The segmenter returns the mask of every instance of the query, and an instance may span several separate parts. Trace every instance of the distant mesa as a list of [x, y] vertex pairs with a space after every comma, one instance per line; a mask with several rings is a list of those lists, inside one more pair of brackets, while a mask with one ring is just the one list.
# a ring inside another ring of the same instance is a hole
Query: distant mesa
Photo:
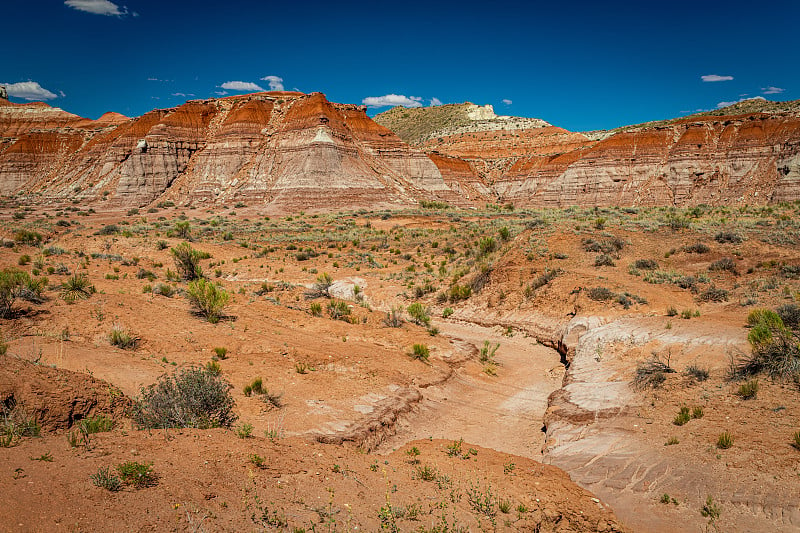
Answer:
[[282, 91], [229, 96], [217, 99], [191, 100], [178, 107], [155, 110], [132, 119], [111, 111], [92, 121], [40, 102], [19, 104], [0, 99], [0, 194], [51, 202], [73, 200], [122, 207], [141, 207], [168, 200], [180, 205], [224, 205], [233, 201], [279, 211], [396, 208], [416, 205], [424, 199], [465, 207], [500, 202], [522, 207], [635, 205], [762, 204], [800, 199], [800, 102], [745, 101], [717, 111], [590, 134], [574, 133], [539, 119], [496, 115], [492, 107], [469, 103], [420, 108], [395, 108], [369, 119], [363, 106], [330, 103], [323, 94]]

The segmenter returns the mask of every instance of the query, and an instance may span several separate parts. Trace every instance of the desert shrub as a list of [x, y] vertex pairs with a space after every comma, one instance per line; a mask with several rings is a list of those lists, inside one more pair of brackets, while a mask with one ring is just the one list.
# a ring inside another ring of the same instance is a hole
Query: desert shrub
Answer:
[[561, 269], [551, 269], [545, 268], [544, 272], [532, 281], [524, 290], [524, 296], [528, 298], [532, 297], [536, 290], [546, 285], [561, 273]]
[[0, 271], [0, 317], [8, 317], [12, 315], [13, 309], [13, 305], [23, 289], [31, 280], [30, 276], [25, 272], [15, 268], [8, 268]]
[[224, 288], [212, 282], [201, 278], [191, 282], [187, 285], [186, 295], [189, 301], [195, 308], [197, 313], [205, 318], [211, 323], [217, 323], [222, 316], [223, 309], [228, 303], [230, 299], [230, 295], [226, 292]]
[[194, 427], [198, 428], [223, 427], [230, 427], [237, 418], [233, 411], [234, 401], [230, 393], [231, 386], [225, 379], [202, 368], [192, 367], [179, 370], [172, 375], [164, 375], [154, 384], [142, 389], [133, 407], [132, 418], [140, 428]]
[[120, 326], [115, 324], [112, 329], [109, 335], [109, 340], [110, 344], [125, 350], [132, 350], [137, 347], [139, 340], [136, 336], [125, 330]]
[[189, 221], [177, 221], [174, 226], [172, 230], [168, 234], [168, 235], [177, 237], [182, 239], [191, 240], [191, 227]]
[[681, 249], [687, 253], [704, 254], [709, 252], [710, 248], [706, 244], [698, 242], [694, 244], [685, 246]]
[[714, 236], [714, 240], [719, 243], [739, 244], [743, 241], [743, 237], [735, 232], [727, 231], [721, 231]]
[[390, 311], [387, 312], [384, 320], [384, 324], [390, 327], [401, 327], [404, 321], [402, 315], [401, 309], [392, 307]]
[[228, 349], [225, 347], [214, 347], [213, 350], [215, 354], [216, 357], [222, 360], [223, 360], [227, 359]]
[[351, 310], [347, 302], [340, 300], [331, 300], [326, 307], [326, 311], [331, 318], [337, 320], [346, 320], [351, 314]]
[[28, 245], [32, 246], [36, 246], [40, 245], [43, 239], [42, 235], [40, 233], [29, 230], [21, 229], [16, 231], [14, 237], [14, 241], [20, 244]]
[[30, 255], [26, 254], [22, 254], [18, 259], [17, 263], [21, 266], [25, 266], [31, 262], [31, 258]]
[[709, 267], [709, 271], [727, 271], [736, 274], [738, 273], [736, 267], [735, 262], [730, 258], [723, 258], [716, 261], [712, 262]]
[[498, 342], [493, 347], [489, 341], [484, 341], [483, 345], [479, 351], [479, 362], [486, 363], [493, 362], [497, 350], [499, 349], [500, 345]]
[[269, 408], [279, 408], [283, 406], [282, 398], [282, 394], [270, 392], [267, 388], [264, 387], [262, 377], [257, 377], [249, 384], [242, 389], [246, 397], [255, 396], [262, 400]]
[[92, 434], [111, 431], [114, 427], [115, 423], [113, 419], [102, 415], [99, 415], [81, 420], [79, 427], [81, 432], [87, 435]]
[[598, 241], [590, 238], [586, 238], [582, 240], [582, 245], [585, 251], [590, 252], [607, 254], [611, 255], [615, 255], [623, 249], [625, 245], [625, 241], [617, 237], [612, 236]]
[[70, 303], [80, 300], [88, 299], [93, 294], [96, 292], [95, 287], [89, 282], [88, 278], [84, 275], [75, 274], [62, 283], [60, 292], [61, 294], [61, 298]]
[[595, 257], [594, 265], [595, 267], [606, 266], [616, 266], [611, 256], [604, 254], [600, 254]]
[[454, 312], [454, 311], [451, 307], [447, 307], [443, 310], [442, 314], [442, 318], [447, 318], [451, 316]]
[[463, 285], [455, 284], [450, 287], [447, 296], [447, 300], [452, 303], [467, 299], [472, 295], [472, 291], [469, 285]]
[[322, 306], [320, 303], [316, 302], [311, 302], [309, 310], [311, 315], [315, 317], [320, 317], [322, 314]]
[[416, 302], [408, 306], [407, 311], [410, 317], [412, 322], [422, 326], [428, 326], [430, 323], [430, 316], [428, 308], [419, 302]]
[[412, 347], [411, 356], [416, 359], [423, 361], [428, 361], [430, 354], [429, 349], [426, 344], [419, 343], [415, 343]]
[[792, 444], [796, 449], [800, 450], [800, 431], [798, 431], [793, 434], [793, 440]]
[[478, 293], [489, 283], [493, 269], [490, 265], [483, 264], [478, 268], [478, 272], [475, 274], [470, 282], [471, 293]]
[[690, 421], [691, 417], [689, 408], [683, 405], [680, 409], [673, 422], [674, 425], [680, 426], [684, 425]]
[[49, 281], [45, 276], [40, 278], [28, 278], [19, 289], [18, 294], [20, 298], [29, 302], [38, 304], [43, 303], [46, 299], [44, 295], [44, 290], [47, 288]]
[[659, 268], [658, 264], [655, 260], [651, 259], [638, 259], [633, 263], [633, 267], [640, 270], [654, 270]]
[[497, 250], [497, 243], [493, 237], [482, 237], [478, 242], [479, 255], [486, 255], [493, 252]]
[[720, 449], [728, 449], [732, 447], [734, 443], [734, 437], [727, 431], [718, 436], [717, 447]]
[[200, 261], [203, 257], [203, 253], [192, 248], [188, 242], [183, 242], [170, 250], [177, 270], [183, 280], [190, 281], [199, 279], [203, 277]]
[[697, 284], [698, 282], [696, 278], [692, 276], [681, 276], [674, 282], [679, 288], [691, 290], [693, 292], [697, 291]]
[[152, 271], [140, 268], [136, 275], [137, 279], [146, 279], [151, 282], [157, 279], [157, 275]]
[[119, 227], [115, 224], [109, 224], [99, 229], [96, 233], [98, 235], [105, 236], [114, 235], [119, 233]]
[[740, 362], [734, 367], [734, 376], [749, 376], [765, 373], [775, 379], [784, 380], [797, 379], [800, 375], [800, 333], [797, 328], [788, 327], [777, 312], [766, 309], [756, 309], [749, 314], [748, 321], [753, 327], [748, 335], [748, 340], [751, 346], [751, 356]]
[[704, 415], [704, 411], [702, 407], [698, 406], [692, 408], [692, 412], [691, 417], [693, 419], [699, 419], [703, 417]]
[[245, 439], [251, 437], [253, 429], [253, 425], [248, 423], [244, 423], [238, 427], [237, 427], [236, 431], [238, 438]]
[[152, 293], [155, 294], [167, 297], [171, 297], [175, 291], [172, 286], [164, 283], [158, 283], [152, 288]]
[[329, 290], [333, 283], [332, 276], [325, 271], [317, 276], [316, 281], [310, 290], [306, 292], [305, 297], [308, 299], [312, 299], [321, 297], [330, 298], [331, 296]]
[[213, 375], [219, 375], [223, 372], [221, 366], [216, 360], [212, 360], [207, 362], [204, 368], [208, 372]]
[[791, 303], [779, 306], [776, 311], [786, 327], [796, 331], [800, 326], [800, 306]]
[[633, 387], [639, 390], [647, 388], [658, 388], [666, 379], [666, 374], [671, 373], [675, 373], [675, 371], [670, 365], [669, 359], [663, 360], [659, 355], [654, 355], [649, 359], [638, 363], [636, 369], [633, 380]]
[[757, 379], [754, 379], [740, 385], [738, 389], [737, 394], [741, 399], [746, 400], [752, 399], [756, 398], [759, 388], [759, 383]]
[[504, 226], [500, 228], [498, 232], [500, 239], [504, 242], [508, 241], [511, 237], [511, 233], [508, 227]]
[[116, 492], [122, 489], [122, 484], [120, 478], [111, 472], [109, 467], [100, 467], [96, 473], [90, 476], [94, 485], [112, 492]]
[[614, 299], [617, 295], [612, 291], [607, 288], [603, 287], [595, 287], [589, 289], [587, 293], [588, 297], [593, 300], [598, 301], [606, 301]]
[[729, 293], [726, 289], [718, 288], [712, 285], [706, 289], [706, 290], [699, 294], [698, 299], [703, 302], [723, 302], [728, 301]]
[[686, 368], [685, 373], [688, 377], [694, 380], [699, 382], [706, 381], [709, 377], [709, 370], [704, 368], [699, 367], [695, 365], [691, 365]]
[[148, 463], [140, 463], [133, 461], [128, 461], [118, 465], [116, 469], [123, 483], [130, 485], [136, 488], [142, 488], [152, 486], [157, 483], [158, 477], [152, 468], [152, 464]]

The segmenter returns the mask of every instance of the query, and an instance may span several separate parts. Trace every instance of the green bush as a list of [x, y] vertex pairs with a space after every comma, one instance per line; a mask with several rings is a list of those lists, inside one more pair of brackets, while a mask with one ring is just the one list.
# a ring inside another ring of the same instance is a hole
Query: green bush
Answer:
[[157, 483], [158, 477], [152, 468], [152, 464], [148, 463], [140, 463], [133, 461], [129, 461], [119, 464], [116, 468], [122, 481], [127, 485], [131, 485], [136, 488], [140, 488], [152, 486]]
[[387, 312], [384, 320], [384, 324], [390, 327], [401, 327], [404, 321], [402, 315], [402, 310], [394, 307], [389, 311]]
[[139, 339], [125, 330], [120, 326], [114, 325], [109, 335], [110, 344], [125, 350], [133, 350], [138, 346]]
[[449, 288], [447, 299], [452, 303], [467, 299], [471, 296], [472, 292], [472, 288], [466, 285], [462, 285], [454, 284]]
[[226, 292], [224, 288], [212, 282], [201, 278], [189, 283], [186, 292], [187, 297], [189, 301], [195, 308], [198, 314], [206, 318], [211, 323], [217, 323], [223, 315], [222, 314], [223, 309], [228, 303], [230, 299], [230, 295]]
[[347, 317], [351, 314], [351, 310], [347, 302], [339, 300], [331, 300], [327, 305], [326, 309], [330, 317], [334, 319], [347, 320]]
[[120, 478], [111, 472], [109, 467], [98, 468], [97, 472], [91, 476], [92, 481], [95, 486], [114, 492], [121, 490], [122, 486]]
[[680, 426], [684, 425], [690, 421], [691, 417], [689, 408], [684, 406], [680, 408], [680, 410], [678, 414], [673, 421], [673, 424]]
[[13, 314], [13, 306], [16, 299], [26, 285], [30, 283], [31, 279], [27, 273], [15, 268], [8, 268], [0, 271], [0, 317], [6, 318]]
[[79, 425], [81, 432], [87, 435], [102, 432], [108, 432], [113, 429], [115, 424], [114, 420], [108, 417], [100, 415], [81, 420]]
[[190, 281], [199, 279], [203, 276], [200, 264], [200, 260], [204, 257], [203, 253], [192, 248], [188, 242], [183, 242], [170, 250], [176, 267], [182, 279]]
[[430, 317], [428, 308], [419, 302], [416, 302], [408, 306], [407, 311], [410, 317], [412, 322], [422, 326], [428, 326], [430, 323]]
[[749, 376], [765, 373], [774, 379], [783, 380], [792, 380], [800, 377], [800, 333], [797, 328], [788, 327], [777, 312], [767, 309], [756, 309], [749, 314], [747, 319], [752, 328], [748, 335], [748, 340], [751, 346], [751, 356], [740, 362], [734, 369], [734, 376]]
[[759, 383], [757, 379], [754, 379], [740, 385], [737, 394], [741, 399], [746, 400], [752, 399], [756, 398], [759, 388]]
[[732, 447], [734, 443], [734, 438], [730, 433], [726, 431], [718, 437], [717, 446], [720, 449], [728, 449]]
[[416, 343], [412, 346], [412, 350], [411, 354], [413, 358], [423, 361], [427, 361], [430, 355], [429, 348], [424, 344], [420, 343]]
[[174, 375], [164, 375], [154, 384], [142, 389], [134, 405], [132, 417], [138, 426], [144, 428], [194, 427], [200, 428], [221, 427], [230, 427], [237, 418], [233, 411], [234, 401], [230, 393], [230, 384], [220, 376], [201, 368], [193, 367], [179, 370]]
[[41, 244], [43, 239], [42, 235], [37, 232], [29, 230], [22, 229], [15, 232], [14, 239], [17, 243], [27, 245], [33, 246], [37, 246]]
[[75, 274], [62, 283], [61, 290], [61, 298], [67, 302], [70, 303], [80, 300], [88, 299], [93, 294], [96, 292], [95, 287], [89, 282], [88, 278], [84, 275]]

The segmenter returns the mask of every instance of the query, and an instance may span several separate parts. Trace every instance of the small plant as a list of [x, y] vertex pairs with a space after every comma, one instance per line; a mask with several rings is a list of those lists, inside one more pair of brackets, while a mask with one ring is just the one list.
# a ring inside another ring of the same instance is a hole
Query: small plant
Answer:
[[223, 360], [227, 359], [228, 349], [225, 347], [217, 347], [213, 348], [215, 355], [215, 356], [221, 360]]
[[665, 443], [664, 445], [667, 446], [675, 445], [679, 444], [679, 441], [677, 437], [670, 437]]
[[498, 509], [504, 514], [508, 514], [511, 510], [511, 504], [510, 500], [498, 500], [497, 505], [498, 505]]
[[248, 438], [252, 436], [253, 429], [253, 425], [248, 423], [242, 423], [236, 430], [236, 434], [240, 439], [244, 439]]
[[704, 415], [704, 411], [702, 407], [700, 406], [696, 406], [692, 408], [691, 418], [694, 419], [699, 419], [703, 417]]
[[349, 306], [346, 301], [340, 300], [331, 300], [326, 307], [326, 311], [331, 318], [335, 320], [343, 320], [347, 321], [349, 316], [351, 315], [351, 310]]
[[422, 326], [428, 326], [430, 323], [430, 316], [428, 308], [419, 302], [416, 302], [408, 306], [407, 311], [410, 317], [412, 322]]
[[678, 315], [678, 311], [677, 310], [674, 306], [671, 306], [667, 308], [666, 315], [670, 317], [673, 317]]
[[737, 394], [740, 398], [744, 400], [748, 400], [756, 398], [759, 388], [759, 383], [757, 379], [754, 379], [740, 385]]
[[401, 327], [404, 321], [401, 309], [393, 307], [386, 314], [386, 316], [383, 321], [385, 325], [396, 328]]
[[489, 341], [484, 341], [483, 345], [479, 351], [479, 362], [486, 363], [493, 362], [497, 350], [499, 349], [500, 345], [498, 342], [493, 347]]
[[594, 265], [595, 267], [606, 266], [615, 266], [615, 264], [612, 257], [606, 254], [600, 254], [595, 257]]
[[449, 289], [446, 297], [449, 302], [454, 303], [463, 300], [468, 299], [472, 293], [472, 288], [468, 285], [464, 285], [454, 284]]
[[109, 341], [112, 346], [118, 347], [124, 350], [134, 350], [137, 346], [139, 342], [139, 339], [124, 329], [120, 326], [115, 324], [112, 329], [109, 335]]
[[196, 280], [202, 278], [202, 270], [200, 265], [200, 261], [204, 256], [204, 254], [192, 248], [188, 242], [183, 242], [170, 250], [173, 257], [176, 268], [182, 279], [189, 281]]
[[98, 487], [103, 488], [111, 492], [116, 492], [122, 489], [122, 483], [119, 477], [112, 473], [109, 467], [101, 467], [91, 477], [93, 484]]
[[721, 510], [718, 505], [714, 502], [713, 498], [709, 495], [706, 500], [705, 504], [701, 507], [701, 515], [704, 517], [709, 518], [709, 521], [713, 523], [715, 521], [719, 518], [721, 514]]
[[207, 321], [213, 324], [219, 322], [224, 308], [228, 303], [230, 299], [230, 295], [226, 292], [224, 288], [214, 283], [201, 278], [189, 283], [186, 292], [187, 298], [191, 304], [195, 307], [197, 313], [206, 318]]
[[722, 258], [722, 259], [712, 262], [709, 267], [709, 271], [727, 271], [736, 274], [738, 273], [736, 267], [735, 262], [730, 258]]
[[706, 381], [709, 377], [709, 370], [695, 365], [691, 365], [686, 368], [685, 373], [689, 378], [694, 380], [700, 382]]
[[252, 464], [258, 468], [262, 468], [265, 464], [265, 458], [257, 454], [250, 454], [248, 457], [248, 461]]
[[660, 503], [665, 504], [669, 504], [671, 500], [671, 498], [668, 493], [664, 493], [659, 499]]
[[164, 375], [154, 384], [142, 389], [134, 405], [132, 416], [135, 423], [142, 428], [194, 427], [199, 428], [222, 427], [230, 427], [237, 418], [233, 411], [234, 401], [230, 394], [230, 385], [225, 379], [202, 368], [192, 367], [181, 369], [173, 375]]
[[412, 348], [411, 356], [416, 359], [426, 362], [428, 361], [430, 355], [429, 348], [425, 344], [419, 343], [415, 343]]
[[316, 281], [310, 290], [305, 295], [307, 299], [311, 299], [320, 297], [331, 298], [330, 289], [333, 283], [333, 278], [326, 271], [317, 276]]
[[606, 301], [614, 299], [617, 295], [612, 291], [607, 288], [603, 287], [596, 287], [588, 290], [587, 296], [591, 299], [597, 301]]
[[725, 244], [726, 243], [735, 244], [739, 244], [743, 242], [742, 236], [736, 233], [729, 231], [721, 231], [715, 235], [714, 240], [719, 243]]
[[205, 370], [212, 375], [219, 376], [222, 372], [221, 365], [217, 361], [213, 360], [208, 362], [207, 362], [205, 366]]
[[447, 446], [447, 455], [451, 457], [456, 457], [460, 456], [462, 448], [463, 442], [463, 438], [457, 441], [453, 441], [450, 445]]
[[421, 453], [419, 449], [415, 446], [404, 452], [410, 457], [409, 461], [410, 463], [415, 464], [419, 463], [419, 460], [417, 458]]
[[734, 437], [727, 431], [719, 435], [717, 443], [717, 448], [722, 449], [728, 449], [732, 447], [734, 443]]
[[443, 310], [442, 314], [442, 318], [447, 318], [453, 315], [454, 311], [451, 307], [447, 307]]
[[48, 451], [38, 457], [31, 457], [31, 460], [33, 460], [45, 462], [53, 462], [54, 460], [52, 454]]
[[680, 426], [684, 425], [689, 422], [691, 418], [690, 411], [688, 407], [685, 406], [680, 408], [680, 410], [678, 414], [673, 421], [674, 425]]
[[635, 373], [633, 381], [633, 385], [635, 389], [640, 390], [647, 388], [657, 388], [663, 384], [666, 380], [666, 374], [677, 372], [670, 366], [670, 355], [664, 361], [661, 356], [656, 354], [649, 359], [638, 364]]
[[111, 431], [114, 427], [115, 423], [113, 419], [100, 415], [98, 415], [93, 417], [81, 420], [79, 427], [80, 431], [85, 434], [92, 434]]
[[425, 481], [435, 481], [438, 475], [438, 470], [434, 467], [427, 465], [423, 466], [419, 466], [415, 469], [416, 478]]
[[62, 283], [61, 290], [61, 298], [67, 302], [72, 303], [78, 300], [83, 300], [87, 299], [96, 292], [95, 287], [89, 282], [87, 277], [84, 275], [75, 274]]
[[658, 264], [655, 260], [651, 259], [637, 259], [633, 264], [633, 268], [640, 270], [655, 270], [659, 268]]
[[793, 440], [792, 447], [793, 445], [796, 449], [800, 450], [800, 431], [798, 431], [793, 434]]
[[164, 296], [169, 298], [173, 295], [175, 291], [172, 286], [164, 283], [158, 283], [153, 287], [152, 292], [154, 294]]
[[142, 488], [156, 485], [158, 478], [157, 474], [153, 471], [151, 463], [140, 463], [133, 461], [128, 461], [117, 465], [116, 469], [120, 477], [121, 481], [127, 485], [131, 485], [136, 488]]
[[320, 317], [322, 314], [322, 307], [320, 303], [318, 302], [312, 302], [310, 305], [310, 314], [315, 317]]

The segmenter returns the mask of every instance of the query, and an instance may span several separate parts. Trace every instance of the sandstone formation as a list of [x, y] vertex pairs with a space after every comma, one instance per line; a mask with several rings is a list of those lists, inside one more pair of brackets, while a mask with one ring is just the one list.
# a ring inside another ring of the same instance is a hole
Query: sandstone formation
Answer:
[[[376, 121], [394, 128], [405, 139], [423, 148], [451, 181], [459, 183], [450, 187], [464, 189], [467, 183], [482, 182], [486, 200], [531, 207], [635, 205], [763, 204], [800, 199], [800, 106], [796, 102], [776, 103], [755, 99], [713, 112], [678, 119], [583, 135], [541, 123], [520, 122], [507, 117], [489, 117], [486, 112], [475, 114], [472, 104], [410, 110], [393, 110], [375, 117]], [[463, 161], [463, 166], [453, 162], [453, 157]], [[443, 117], [450, 120], [450, 126], [443, 125]]]
[[167, 199], [184, 204], [228, 201], [274, 205], [284, 209], [373, 207], [409, 205], [420, 199], [444, 199], [457, 204], [461, 199], [447, 187], [437, 166], [422, 153], [409, 147], [389, 130], [372, 122], [361, 107], [329, 103], [321, 93], [273, 92], [189, 102], [174, 109], [155, 110], [132, 120], [110, 112], [94, 122], [42, 104], [0, 103], [0, 194], [38, 195], [46, 199], [106, 200], [112, 205], [141, 206]]

